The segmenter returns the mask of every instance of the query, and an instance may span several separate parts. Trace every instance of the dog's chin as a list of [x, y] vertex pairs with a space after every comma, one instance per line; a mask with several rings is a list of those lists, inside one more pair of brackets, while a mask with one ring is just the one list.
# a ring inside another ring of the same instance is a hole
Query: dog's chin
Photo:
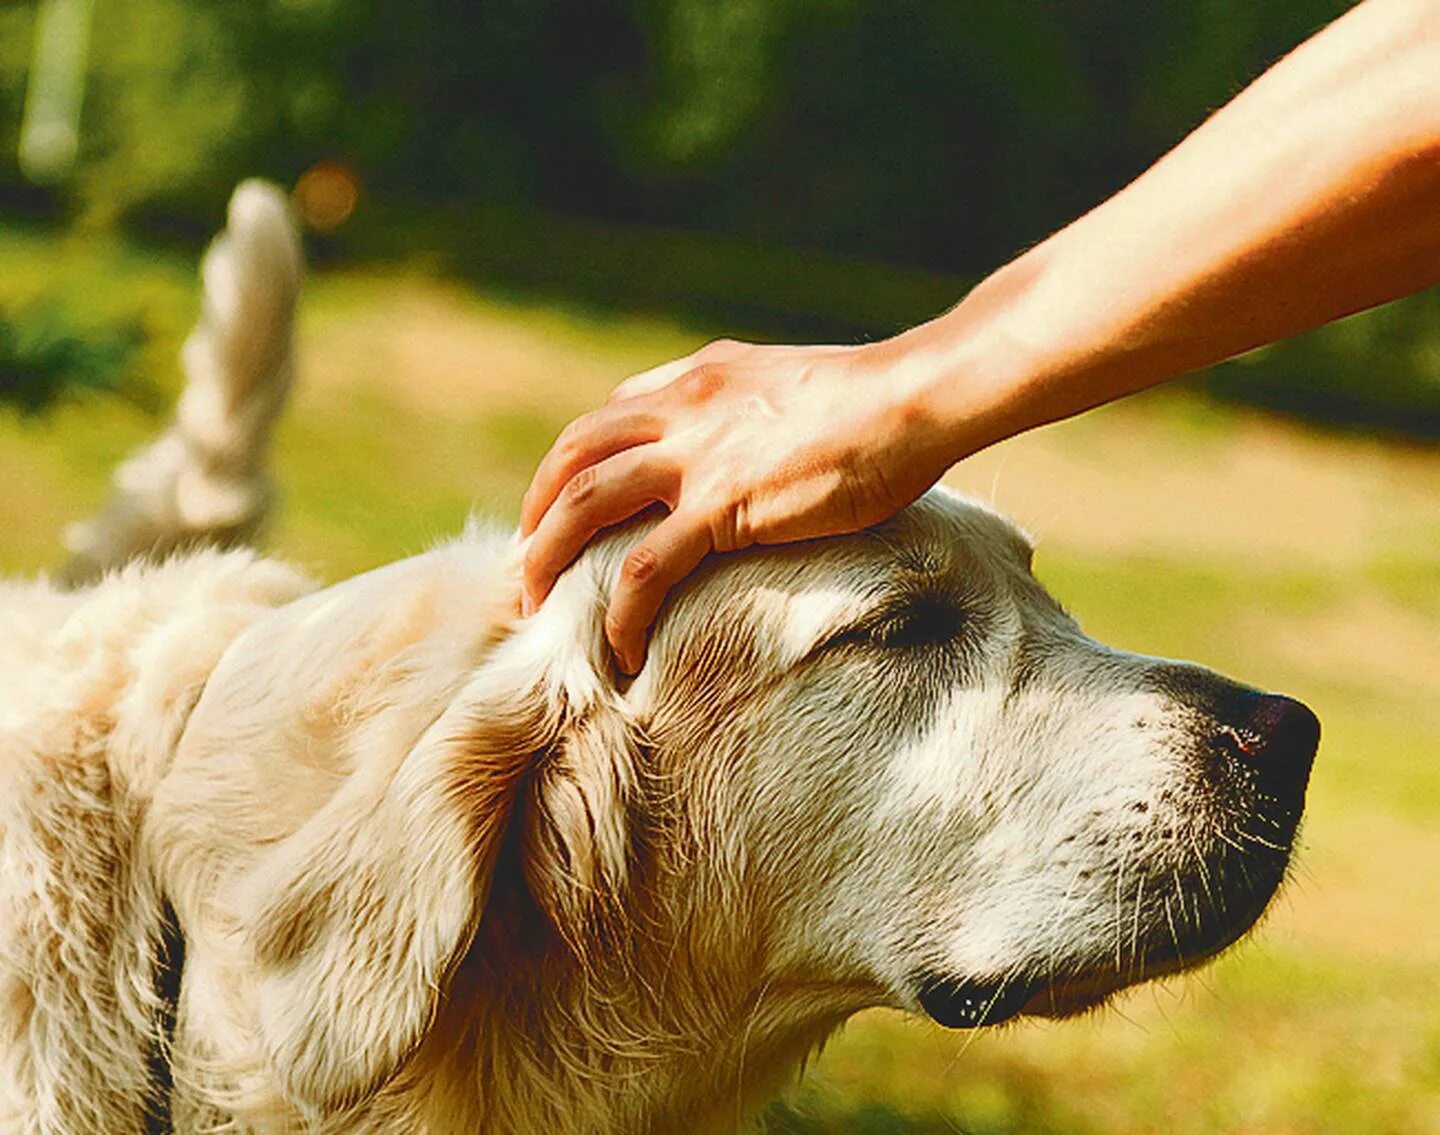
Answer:
[[1123, 975], [1104, 965], [1060, 980], [1015, 975], [1003, 980], [979, 981], [933, 979], [923, 983], [919, 999], [928, 1016], [948, 1028], [973, 1028], [999, 1024], [1021, 1015], [1057, 1019], [1073, 1017], [1100, 1008], [1118, 993], [1136, 984], [1181, 973], [1205, 963], [1253, 928], [1254, 918], [1243, 919], [1237, 926], [1226, 927], [1188, 945], [1188, 953], [1178, 956], [1159, 950], [1149, 955], [1144, 966]]

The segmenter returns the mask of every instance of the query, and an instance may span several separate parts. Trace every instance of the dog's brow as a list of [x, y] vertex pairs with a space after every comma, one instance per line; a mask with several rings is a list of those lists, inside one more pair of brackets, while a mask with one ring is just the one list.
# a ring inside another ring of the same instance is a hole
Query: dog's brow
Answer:
[[929, 576], [905, 581], [901, 585], [887, 591], [867, 612], [867, 618], [884, 617], [889, 618], [941, 611], [963, 613], [968, 605], [963, 595], [957, 589], [952, 578], [940, 576]]
[[867, 534], [883, 548], [887, 560], [885, 578], [877, 586], [875, 596], [882, 598], [899, 591], [910, 591], [927, 588], [939, 590], [953, 573], [951, 558], [939, 549], [900, 541], [882, 531], [873, 531]]
[[895, 566], [905, 579], [906, 585], [913, 586], [916, 580], [926, 584], [939, 584], [949, 573], [950, 565], [949, 558], [937, 549], [920, 546], [886, 543], [893, 554]]

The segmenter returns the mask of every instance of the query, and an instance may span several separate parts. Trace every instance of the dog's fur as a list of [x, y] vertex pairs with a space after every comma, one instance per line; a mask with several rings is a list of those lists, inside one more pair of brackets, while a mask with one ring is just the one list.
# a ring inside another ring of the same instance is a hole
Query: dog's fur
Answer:
[[[643, 521], [591, 547], [532, 619], [516, 618], [518, 552], [511, 537], [476, 530], [429, 553], [320, 591], [290, 569], [240, 550], [125, 568], [79, 594], [35, 584], [0, 592], [0, 1130], [50, 1135], [143, 1132], [147, 1113], [167, 1111], [177, 1132], [606, 1133], [732, 1131], [852, 1012], [878, 1004], [925, 1011], [952, 1026], [1079, 1010], [1130, 983], [1193, 963], [1231, 942], [1257, 918], [1284, 874], [1314, 743], [1303, 721], [1284, 775], [1258, 767], [1267, 700], [1198, 668], [1111, 651], [1087, 639], [1028, 573], [1029, 546], [1009, 524], [976, 504], [936, 491], [884, 526], [855, 536], [713, 560], [673, 597], [636, 680], [617, 679], [603, 639], [603, 602]], [[185, 951], [175, 1003], [161, 992], [170, 910]]]

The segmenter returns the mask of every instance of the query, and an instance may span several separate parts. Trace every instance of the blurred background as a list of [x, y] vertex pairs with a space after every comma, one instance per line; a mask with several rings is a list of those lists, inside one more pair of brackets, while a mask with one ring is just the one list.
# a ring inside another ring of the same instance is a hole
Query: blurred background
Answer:
[[[458, 529], [471, 508], [511, 521], [529, 473], [557, 430], [625, 377], [722, 333], [765, 338], [875, 338], [940, 312], [981, 276], [1125, 183], [1280, 54], [1349, 5], [1324, 0], [597, 0], [565, 4], [536, 0], [0, 0], [0, 569], [29, 573], [60, 563], [62, 527], [93, 509], [117, 460], [158, 429], [179, 385], [178, 347], [197, 311], [197, 258], [236, 180], [260, 173], [293, 188], [314, 266], [301, 316], [299, 388], [277, 440], [275, 467], [284, 495], [269, 546], [332, 579], [411, 553]], [[1299, 870], [1260, 933], [1202, 974], [1133, 993], [1099, 1017], [960, 1037], [886, 1012], [858, 1017], [766, 1120], [767, 1132], [1309, 1135], [1440, 1131], [1440, 416], [1440, 294], [1433, 290], [1133, 400], [1009, 442], [963, 463], [950, 479], [1005, 509], [1039, 537], [1038, 573], [1095, 635], [1131, 649], [1190, 658], [1310, 702], [1326, 725]]]

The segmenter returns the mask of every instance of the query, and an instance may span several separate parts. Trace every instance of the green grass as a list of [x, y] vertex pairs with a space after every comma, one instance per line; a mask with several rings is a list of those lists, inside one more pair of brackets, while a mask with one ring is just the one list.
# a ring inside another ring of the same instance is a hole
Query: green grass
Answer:
[[[1127, 648], [1196, 660], [1311, 702], [1325, 723], [1305, 829], [1306, 854], [1293, 884], [1256, 936], [1200, 975], [1128, 995], [1113, 1012], [1062, 1024], [1027, 1022], [969, 1038], [885, 1012], [862, 1015], [836, 1038], [796, 1092], [766, 1117], [771, 1134], [1159, 1135], [1409, 1135], [1440, 1130], [1440, 711], [1432, 660], [1440, 634], [1440, 458], [1369, 443], [1293, 434], [1193, 399], [1173, 397], [1083, 419], [1031, 439], [1043, 462], [1029, 484], [1019, 457], [1007, 484], [1030, 491], [1042, 527], [1046, 511], [1085, 510], [1086, 521], [1041, 542], [1038, 573], [1095, 636]], [[274, 466], [284, 495], [271, 546], [332, 579], [414, 552], [458, 530], [471, 508], [511, 521], [531, 469], [557, 428], [623, 376], [694, 346], [703, 336], [692, 326], [655, 317], [477, 295], [456, 282], [433, 282], [422, 264], [399, 272], [324, 274], [312, 282], [301, 327], [301, 387], [277, 438]], [[124, 398], [87, 395], [34, 419], [0, 408], [0, 563], [9, 571], [35, 571], [58, 562], [60, 530], [100, 500], [113, 465], [158, 427], [158, 417]], [[174, 394], [176, 351], [195, 309], [191, 260], [116, 247], [53, 246], [33, 234], [0, 231], [0, 303], [58, 295], [77, 322], [142, 315], [150, 337], [142, 352], [157, 390]], [[1239, 546], [1216, 521], [1252, 507], [1250, 485], [1225, 479], [1235, 458], [1261, 452], [1292, 479], [1297, 517], [1324, 516], [1334, 483], [1353, 484], [1377, 524], [1374, 544], [1351, 556], [1309, 554], [1336, 534], [1305, 518], [1262, 558]], [[1196, 486], [1184, 547], [1130, 540], [1122, 520], [1169, 514], [1175, 485]], [[1095, 529], [1117, 533], [1110, 545], [1072, 538]], [[1068, 482], [1058, 467], [1085, 473], [1084, 499]]]
[[947, 1037], [892, 1014], [873, 1013], [855, 1021], [830, 1045], [815, 1074], [792, 1099], [771, 1109], [770, 1130], [778, 1132], [943, 1132], [1068, 1135], [1144, 1132], [1187, 1135], [1215, 1132], [1320, 1133], [1382, 1135], [1432, 1131], [1440, 1110], [1439, 1032], [1433, 1008], [1440, 984], [1433, 967], [1372, 965], [1359, 970], [1343, 959], [1298, 955], [1266, 944], [1261, 936], [1207, 970], [1206, 977], [1130, 996], [1119, 1011], [1063, 1023], [1023, 1023], [969, 1040]]

